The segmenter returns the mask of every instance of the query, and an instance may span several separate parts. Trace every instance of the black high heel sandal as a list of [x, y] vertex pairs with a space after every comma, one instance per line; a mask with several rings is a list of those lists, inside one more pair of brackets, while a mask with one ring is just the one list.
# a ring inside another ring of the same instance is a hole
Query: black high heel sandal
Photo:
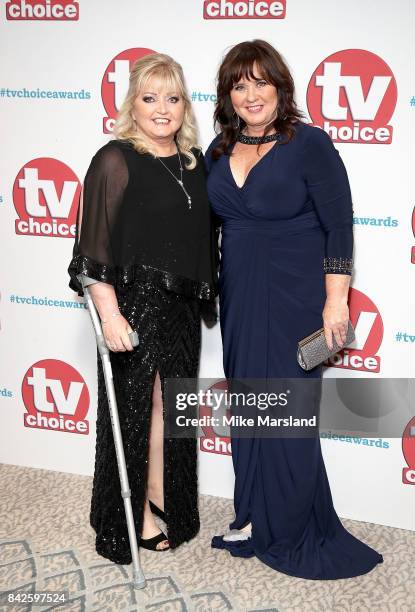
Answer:
[[162, 531], [161, 533], [151, 538], [146, 539], [140, 538], [139, 545], [145, 549], [154, 551], [159, 552], [163, 552], [169, 550], [170, 546], [166, 548], [157, 548], [157, 545], [161, 542], [167, 540], [168, 542], [168, 538]]
[[163, 511], [150, 500], [149, 499], [149, 503], [151, 512], [160, 518], [166, 523], [165, 512]]

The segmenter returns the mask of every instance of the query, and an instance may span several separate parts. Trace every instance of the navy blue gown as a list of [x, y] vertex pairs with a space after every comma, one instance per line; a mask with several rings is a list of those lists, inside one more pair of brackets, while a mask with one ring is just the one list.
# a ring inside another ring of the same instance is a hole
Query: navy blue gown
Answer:
[[[321, 366], [305, 373], [296, 362], [297, 342], [322, 326], [322, 313], [325, 301], [325, 273], [351, 274], [353, 244], [351, 195], [345, 167], [329, 136], [323, 130], [299, 122], [292, 140], [288, 144], [276, 143], [250, 171], [243, 186], [239, 188], [232, 175], [228, 154], [213, 161], [211, 153], [219, 141], [220, 134], [211, 144], [206, 154], [209, 197], [222, 231], [219, 291], [225, 374], [227, 378], [321, 378]], [[318, 436], [306, 438], [250, 438], [232, 437], [232, 455], [235, 474], [234, 504], [235, 518], [229, 529], [239, 529], [252, 522], [252, 537], [245, 541], [229, 542], [216, 535], [211, 542], [213, 547], [227, 549], [233, 556], [256, 557], [274, 569], [293, 576], [310, 579], [334, 579], [351, 577], [366, 573], [383, 560], [381, 555], [349, 533], [342, 525], [334, 509]]]

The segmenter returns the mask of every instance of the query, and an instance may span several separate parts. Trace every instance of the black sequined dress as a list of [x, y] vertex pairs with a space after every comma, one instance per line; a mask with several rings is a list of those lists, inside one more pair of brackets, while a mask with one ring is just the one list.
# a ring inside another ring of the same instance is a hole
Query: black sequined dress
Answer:
[[[139, 334], [140, 344], [133, 352], [110, 353], [137, 534], [141, 533], [148, 467], [148, 447], [154, 377], [159, 372], [163, 391], [166, 378], [192, 378], [197, 376], [200, 346], [200, 321], [202, 312], [210, 313], [216, 293], [216, 242], [206, 190], [203, 155], [195, 150], [198, 165], [192, 170], [184, 169], [183, 182], [192, 199], [191, 209], [183, 191], [159, 160], [148, 154], [138, 154], [128, 142], [114, 140], [101, 148], [93, 158], [84, 181], [83, 202], [78, 218], [82, 219], [81, 236], [75, 242], [73, 257], [69, 267], [70, 287], [82, 295], [82, 287], [77, 277], [81, 274], [114, 286], [121, 313]], [[99, 554], [118, 564], [131, 564], [131, 555], [102, 366], [98, 355], [98, 394], [95, 466], [90, 517], [90, 522], [96, 533], [96, 549]], [[195, 439], [164, 438], [164, 497], [168, 539], [171, 549], [194, 537], [200, 528], [197, 501], [197, 448]], [[179, 179], [180, 173], [178, 154], [161, 159]], [[187, 160], [182, 156], [182, 167]]]

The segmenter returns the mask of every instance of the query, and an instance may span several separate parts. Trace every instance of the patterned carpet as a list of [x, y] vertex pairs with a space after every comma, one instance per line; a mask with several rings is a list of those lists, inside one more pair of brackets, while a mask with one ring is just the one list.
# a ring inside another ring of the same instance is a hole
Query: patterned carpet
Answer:
[[[1, 498], [0, 503], [0, 591], [67, 590], [71, 600], [63, 605], [52, 604], [33, 607], [35, 611], [88, 612], [136, 611], [145, 612], [219, 612], [231, 610], [242, 612], [336, 612], [345, 611], [368, 612], [376, 611], [409, 612], [415, 610], [415, 532], [344, 520], [348, 529], [384, 555], [384, 563], [368, 574], [354, 579], [322, 582], [292, 578], [274, 571], [255, 559], [238, 559], [209, 546], [211, 536], [224, 530], [232, 517], [232, 505], [229, 500], [201, 495], [200, 504], [202, 530], [195, 540], [168, 553], [155, 553], [143, 550], [140, 554], [147, 581], [147, 588], [137, 592], [130, 584], [131, 567], [112, 564], [95, 553], [94, 533], [88, 522], [92, 478], [16, 466], [0, 465]], [[0, 611], [29, 611], [31, 606], [15, 605], [0, 606]]]

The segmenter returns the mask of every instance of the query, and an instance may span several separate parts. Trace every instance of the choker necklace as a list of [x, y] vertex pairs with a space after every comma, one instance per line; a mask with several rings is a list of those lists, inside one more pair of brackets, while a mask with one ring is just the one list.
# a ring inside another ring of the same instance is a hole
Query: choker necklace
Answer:
[[240, 143], [247, 144], [258, 145], [281, 140], [281, 135], [277, 133], [272, 134], [264, 136], [256, 137], [258, 136], [246, 136], [240, 132], [237, 136], [237, 141], [242, 142]]
[[158, 156], [157, 158], [165, 168], [167, 170], [180, 186], [187, 198], [188, 206], [189, 209], [193, 208], [192, 207], [192, 202], [191, 197], [184, 186], [183, 181], [183, 169], [179, 151], [177, 151], [178, 159], [179, 157], [180, 171], [180, 180], [176, 177], [174, 173], [170, 170], [162, 160]]

